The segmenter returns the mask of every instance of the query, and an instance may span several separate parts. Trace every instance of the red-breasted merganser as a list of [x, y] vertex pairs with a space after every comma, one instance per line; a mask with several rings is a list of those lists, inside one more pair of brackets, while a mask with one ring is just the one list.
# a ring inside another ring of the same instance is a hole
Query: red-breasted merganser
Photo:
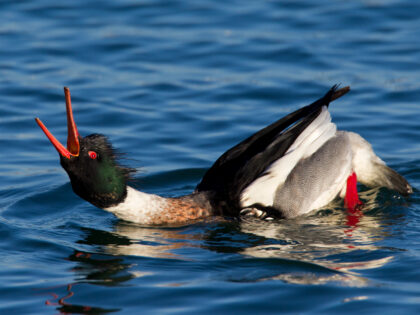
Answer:
[[328, 104], [348, 92], [350, 87], [340, 88], [333, 86], [323, 97], [311, 104], [299, 109], [262, 129], [224, 153], [206, 173], [192, 194], [176, 198], [167, 198], [139, 191], [127, 185], [132, 169], [123, 166], [118, 163], [115, 151], [105, 136], [98, 134], [81, 137], [77, 130], [73, 117], [69, 89], [65, 88], [68, 131], [67, 148], [62, 145], [48, 130], [37, 117], [36, 121], [59, 153], [61, 164], [69, 176], [73, 190], [77, 195], [98, 207], [111, 212], [121, 219], [147, 225], [163, 225], [182, 224], [214, 215], [232, 216], [249, 215], [265, 219], [282, 218], [292, 218], [325, 206], [338, 196], [343, 197], [347, 208], [356, 208], [360, 203], [357, 192], [357, 182], [370, 186], [383, 186], [405, 195], [412, 193], [412, 188], [404, 178], [386, 165], [373, 151], [371, 145], [359, 135], [353, 132], [337, 131], [328, 111]]

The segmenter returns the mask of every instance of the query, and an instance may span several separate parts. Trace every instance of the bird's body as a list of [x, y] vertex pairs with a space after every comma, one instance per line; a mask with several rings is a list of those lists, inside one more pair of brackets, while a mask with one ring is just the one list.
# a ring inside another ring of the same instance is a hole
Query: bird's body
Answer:
[[242, 215], [251, 215], [263, 218], [292, 218], [325, 206], [338, 196], [345, 198], [348, 207], [354, 207], [359, 203], [356, 186], [357, 181], [370, 186], [382, 186], [395, 190], [404, 195], [412, 192], [412, 188], [403, 177], [390, 168], [374, 153], [370, 144], [359, 135], [351, 132], [337, 131], [336, 125], [332, 123], [328, 108], [329, 103], [347, 92], [349, 88], [338, 89], [334, 86], [325, 96], [313, 103], [290, 114], [261, 130], [224, 153], [207, 172], [192, 194], [176, 198], [166, 198], [141, 192], [127, 185], [127, 181], [131, 170], [118, 164], [112, 147], [103, 135], [91, 135], [84, 138], [80, 137], [73, 120], [69, 93], [66, 89], [69, 136], [66, 149], [51, 135], [39, 119], [36, 120], [59, 152], [62, 165], [69, 175], [73, 189], [79, 196], [99, 207], [113, 213], [121, 219], [147, 225], [180, 224], [215, 215], [237, 216]]

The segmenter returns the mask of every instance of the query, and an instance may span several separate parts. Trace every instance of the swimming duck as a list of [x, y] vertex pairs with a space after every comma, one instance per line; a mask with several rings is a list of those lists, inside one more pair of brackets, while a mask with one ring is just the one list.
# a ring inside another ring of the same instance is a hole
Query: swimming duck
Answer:
[[291, 113], [257, 132], [222, 154], [206, 173], [192, 194], [175, 198], [167, 198], [139, 191], [128, 184], [133, 170], [120, 164], [113, 146], [104, 135], [94, 134], [83, 137], [79, 134], [74, 120], [69, 89], [64, 87], [68, 130], [67, 147], [61, 144], [48, 130], [39, 118], [34, 118], [59, 153], [60, 163], [67, 173], [73, 190], [77, 195], [96, 206], [113, 213], [119, 218], [145, 225], [165, 225], [182, 224], [212, 216], [253, 216], [268, 220], [279, 218], [292, 218], [326, 206], [337, 197], [344, 198], [345, 205], [350, 209], [354, 209], [362, 204], [357, 195], [357, 182], [370, 186], [384, 186], [403, 195], [412, 194], [412, 188], [402, 176], [387, 166], [374, 152], [370, 144], [358, 134], [345, 131], [338, 131], [330, 116], [328, 109], [329, 104], [349, 91], [349, 87], [339, 88], [335, 85], [322, 97], [314, 102]]

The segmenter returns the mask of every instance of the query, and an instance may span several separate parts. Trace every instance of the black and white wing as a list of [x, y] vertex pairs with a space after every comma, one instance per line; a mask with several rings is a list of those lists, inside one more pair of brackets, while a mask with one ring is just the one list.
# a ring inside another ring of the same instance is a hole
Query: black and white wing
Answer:
[[277, 187], [282, 184], [290, 172], [299, 161], [307, 155], [314, 152], [328, 140], [335, 135], [336, 127], [331, 121], [327, 108], [330, 102], [350, 91], [348, 86], [340, 89], [335, 85], [320, 99], [284, 117], [259, 131], [227, 151], [220, 157], [206, 173], [196, 188], [196, 192], [207, 192], [214, 209], [225, 215], [237, 215], [242, 208], [255, 204], [265, 207], [272, 207]]

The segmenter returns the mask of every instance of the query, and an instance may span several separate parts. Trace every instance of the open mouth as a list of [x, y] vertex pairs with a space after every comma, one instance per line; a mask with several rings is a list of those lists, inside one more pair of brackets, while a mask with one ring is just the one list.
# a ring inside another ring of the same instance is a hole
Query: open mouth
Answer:
[[78, 157], [80, 149], [79, 138], [79, 134], [76, 125], [74, 121], [71, 103], [70, 90], [66, 87], [64, 87], [64, 92], [66, 101], [67, 123], [68, 130], [67, 143], [67, 148], [62, 145], [52, 134], [46, 127], [39, 118], [35, 118], [36, 121], [61, 156], [65, 157], [69, 159], [73, 156], [74, 157]]

